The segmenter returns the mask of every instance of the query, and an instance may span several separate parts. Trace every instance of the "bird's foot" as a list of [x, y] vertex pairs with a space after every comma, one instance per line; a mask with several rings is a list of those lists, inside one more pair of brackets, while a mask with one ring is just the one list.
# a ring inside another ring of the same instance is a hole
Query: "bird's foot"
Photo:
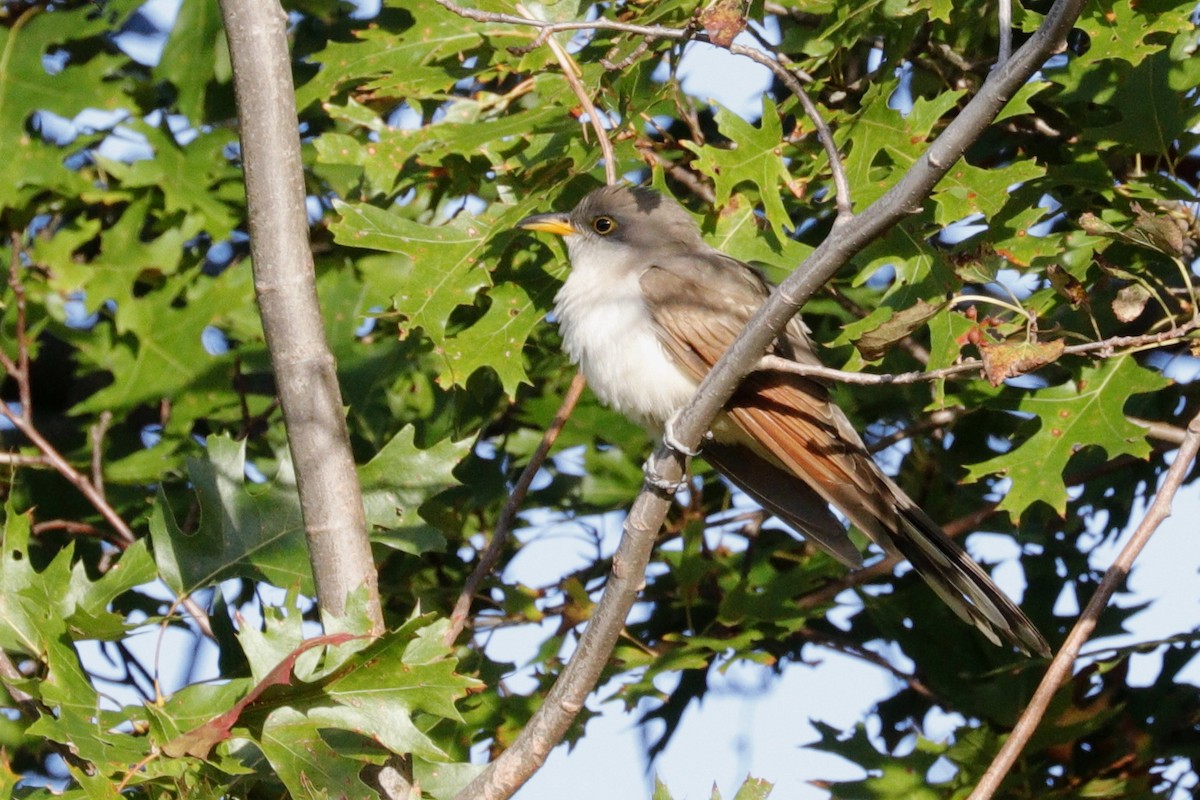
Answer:
[[673, 495], [688, 486], [686, 480], [677, 481], [669, 480], [661, 476], [657, 469], [656, 458], [653, 456], [643, 464], [643, 473], [646, 483], [655, 489], [667, 495]]
[[[699, 456], [701, 451], [699, 448], [694, 449], [687, 447], [681, 443], [674, 433], [674, 427], [680, 412], [676, 411], [673, 415], [666, 420], [662, 436], [662, 440], [665, 445], [676, 452], [691, 458]], [[705, 434], [705, 440], [713, 438], [711, 432]]]

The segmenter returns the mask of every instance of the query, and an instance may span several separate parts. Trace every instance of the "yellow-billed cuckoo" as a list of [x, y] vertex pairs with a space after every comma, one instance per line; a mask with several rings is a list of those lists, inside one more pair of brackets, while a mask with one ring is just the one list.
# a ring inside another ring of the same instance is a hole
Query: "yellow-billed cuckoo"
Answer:
[[[678, 203], [650, 189], [606, 186], [590, 193], [569, 213], [542, 214], [523, 219], [517, 227], [564, 236], [572, 268], [554, 303], [565, 348], [602, 401], [659, 436], [693, 395], [698, 384], [769, 295], [770, 286], [753, 268], [705, 244], [693, 219]], [[981, 568], [876, 465], [843, 412], [832, 403], [826, 386], [811, 377], [767, 369], [751, 372], [719, 415], [701, 455], [736, 486], [850, 567], [861, 566], [861, 556], [829, 508], [830, 503], [885, 550], [902, 554], [959, 616], [975, 625], [995, 644], [1002, 637], [1024, 651], [1049, 655], [1048, 645], [1031, 621], [1000, 591]], [[795, 317], [774, 344], [773, 355], [803, 363], [819, 364], [802, 322]]]

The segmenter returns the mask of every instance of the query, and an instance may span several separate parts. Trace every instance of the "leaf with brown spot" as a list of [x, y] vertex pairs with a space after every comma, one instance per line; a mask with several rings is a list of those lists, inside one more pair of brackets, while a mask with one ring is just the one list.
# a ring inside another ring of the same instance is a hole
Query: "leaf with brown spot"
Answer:
[[1038, 427], [1029, 437], [1009, 450], [985, 461], [968, 466], [967, 483], [1003, 473], [1012, 480], [1010, 488], [998, 507], [1017, 518], [1034, 502], [1043, 501], [1061, 515], [1066, 515], [1068, 496], [1063, 474], [1070, 461], [1081, 448], [1100, 446], [1110, 460], [1122, 454], [1144, 459], [1152, 450], [1146, 439], [1147, 429], [1132, 422], [1125, 416], [1125, 406], [1131, 396], [1158, 391], [1171, 383], [1160, 374], [1140, 366], [1133, 356], [1124, 356], [1081, 367], [1075, 379], [1015, 396], [1018, 400], [1012, 410], [1038, 417]]
[[994, 386], [1000, 385], [1004, 380], [1021, 375], [1057, 360], [1063, 352], [1066, 343], [1062, 340], [1055, 340], [1048, 342], [993, 343], [981, 338], [977, 343], [984, 366], [984, 371], [990, 383]]

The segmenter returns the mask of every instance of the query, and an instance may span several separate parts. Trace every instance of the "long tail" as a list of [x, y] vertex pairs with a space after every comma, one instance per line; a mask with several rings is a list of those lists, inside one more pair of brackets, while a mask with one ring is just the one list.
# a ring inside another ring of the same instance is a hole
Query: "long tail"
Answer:
[[889, 531], [892, 547], [911, 563], [914, 568], [958, 616], [976, 627], [996, 645], [1002, 637], [1027, 654], [1032, 652], [1044, 657], [1051, 656], [1050, 647], [1036, 627], [1028, 618], [994, 583], [979, 565], [945, 534], [939, 526], [902, 493], [897, 499], [897, 510], [904, 530]]

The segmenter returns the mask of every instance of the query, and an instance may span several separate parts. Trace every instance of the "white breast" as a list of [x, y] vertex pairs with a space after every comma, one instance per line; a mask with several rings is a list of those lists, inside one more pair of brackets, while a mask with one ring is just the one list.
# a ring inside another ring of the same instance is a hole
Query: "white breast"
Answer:
[[569, 276], [555, 298], [555, 309], [566, 350], [572, 361], [578, 364], [596, 395], [606, 404], [658, 435], [665, 421], [690, 399], [697, 386], [670, 359], [659, 342], [638, 284], [639, 275], [629, 272], [576, 269]]

